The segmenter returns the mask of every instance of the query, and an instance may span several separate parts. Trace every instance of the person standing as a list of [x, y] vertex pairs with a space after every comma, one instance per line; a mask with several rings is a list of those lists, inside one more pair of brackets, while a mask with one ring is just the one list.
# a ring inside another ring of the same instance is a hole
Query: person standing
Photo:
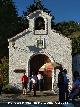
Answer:
[[59, 94], [59, 100], [61, 103], [65, 102], [65, 94], [64, 81], [63, 70], [62, 65], [59, 69], [60, 71], [58, 75], [58, 82]]
[[32, 75], [29, 79], [29, 91], [33, 90], [32, 89], [32, 79], [31, 81], [32, 77]]
[[39, 91], [42, 91], [43, 89], [43, 76], [39, 71], [37, 76], [38, 80], [38, 87]]
[[34, 75], [32, 75], [31, 82], [32, 80], [32, 85], [34, 93], [33, 97], [34, 96], [36, 96], [36, 87], [37, 81], [37, 77], [34, 73]]
[[63, 70], [64, 82], [65, 94], [65, 100], [68, 101], [69, 100], [69, 96], [68, 83], [69, 81], [67, 77], [67, 70], [65, 69]]
[[28, 78], [25, 74], [26, 73], [24, 73], [21, 79], [22, 79], [22, 84], [23, 92], [23, 96], [25, 94], [26, 96], [27, 90]]

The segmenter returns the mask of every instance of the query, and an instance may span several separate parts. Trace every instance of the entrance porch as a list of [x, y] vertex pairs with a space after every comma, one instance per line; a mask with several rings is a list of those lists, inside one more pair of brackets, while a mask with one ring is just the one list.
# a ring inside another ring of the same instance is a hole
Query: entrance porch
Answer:
[[[40, 73], [41, 71], [42, 76], [43, 74], [44, 82], [44, 90], [53, 90], [54, 77], [54, 65], [48, 67], [46, 71], [46, 68], [45, 67], [42, 69], [43, 66], [50, 63], [51, 65], [52, 63], [52, 62], [50, 58], [48, 56], [44, 54], [35, 54], [37, 55], [32, 55], [29, 60], [29, 70], [28, 74], [30, 78], [33, 74], [37, 75], [39, 71]], [[51, 68], [52, 66], [53, 68]]]

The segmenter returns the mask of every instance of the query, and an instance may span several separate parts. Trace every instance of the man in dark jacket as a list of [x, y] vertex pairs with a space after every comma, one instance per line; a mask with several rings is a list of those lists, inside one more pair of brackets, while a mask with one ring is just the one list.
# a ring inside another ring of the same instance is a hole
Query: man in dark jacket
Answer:
[[65, 93], [64, 82], [63, 69], [64, 68], [60, 67], [60, 71], [58, 75], [58, 82], [59, 94], [59, 100], [61, 103], [65, 102]]
[[65, 100], [68, 101], [69, 100], [68, 97], [69, 99], [69, 94], [68, 85], [69, 79], [67, 77], [67, 70], [65, 68], [63, 71], [64, 75], [63, 73], [64, 77], [64, 82], [65, 94]]

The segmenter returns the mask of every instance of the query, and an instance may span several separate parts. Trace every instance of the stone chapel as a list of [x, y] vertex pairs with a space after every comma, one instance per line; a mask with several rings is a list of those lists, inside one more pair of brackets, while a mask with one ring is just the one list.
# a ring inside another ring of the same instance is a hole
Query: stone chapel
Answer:
[[54, 68], [59, 65], [62, 65], [64, 69], [67, 69], [68, 73], [67, 73], [70, 83], [71, 86], [72, 82], [72, 54], [71, 56], [72, 51], [71, 40], [68, 38], [59, 33], [53, 29], [51, 29], [51, 21], [52, 15], [51, 17], [48, 13], [41, 11], [43, 10], [37, 10], [32, 13], [30, 13], [27, 17], [27, 18], [29, 21], [29, 28], [24, 30], [24, 31], [9, 39], [8, 38], [9, 46], [9, 83], [12, 85], [17, 87], [21, 89], [22, 87], [21, 81], [20, 79], [23, 74], [23, 72], [26, 72], [26, 74], [29, 78], [33, 73], [37, 74], [41, 69], [41, 67], [47, 63], [51, 63], [53, 65], [53, 69], [49, 69], [45, 71], [43, 69], [42, 71], [45, 76], [44, 81], [44, 90], [54, 90], [54, 87], [56, 87], [57, 81], [57, 76], [58, 70]]

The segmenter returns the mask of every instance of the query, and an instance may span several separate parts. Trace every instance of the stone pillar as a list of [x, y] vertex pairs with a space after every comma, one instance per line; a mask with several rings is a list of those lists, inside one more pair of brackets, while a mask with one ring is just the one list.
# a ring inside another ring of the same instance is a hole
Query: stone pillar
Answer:
[[34, 19], [29, 19], [29, 28], [32, 32], [34, 29]]
[[53, 88], [54, 80], [54, 68], [52, 71], [52, 91], [54, 91], [54, 86]]

